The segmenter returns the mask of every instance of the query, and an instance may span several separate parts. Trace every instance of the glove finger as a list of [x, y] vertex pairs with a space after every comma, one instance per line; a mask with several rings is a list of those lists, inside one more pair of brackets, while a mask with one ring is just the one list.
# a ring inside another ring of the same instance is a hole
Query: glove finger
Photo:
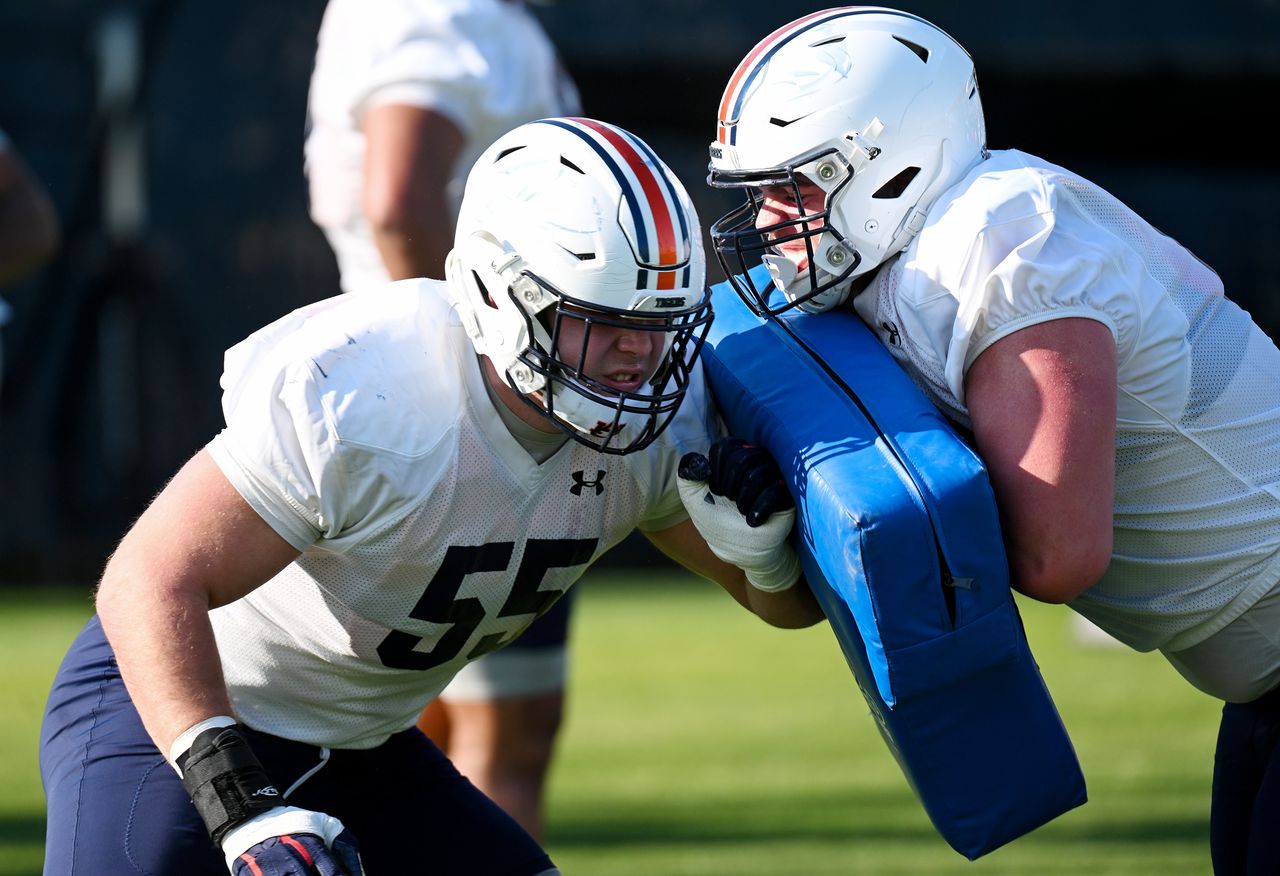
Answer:
[[780, 482], [780, 474], [772, 464], [766, 464], [759, 459], [753, 459], [750, 465], [742, 467], [736, 483], [736, 494], [734, 500], [740, 513], [746, 518], [764, 491]]
[[685, 454], [680, 460], [678, 468], [678, 476], [682, 479], [700, 482], [707, 482], [711, 475], [711, 464], [705, 455], [695, 452]]
[[723, 478], [723, 474], [726, 468], [727, 457], [746, 444], [745, 440], [733, 437], [719, 439], [712, 443], [708, 454], [710, 472], [708, 480], [708, 484], [713, 493], [723, 495], [721, 489]]
[[323, 876], [341, 876], [336, 871], [318, 866], [330, 858], [321, 838], [312, 834], [286, 835], [271, 837], [247, 850], [236, 860], [234, 872], [236, 876], [311, 876], [319, 872]]
[[710, 458], [711, 474], [709, 485], [712, 492], [735, 500], [740, 493], [743, 469], [751, 464], [751, 458], [760, 451], [741, 439], [727, 438], [719, 441], [712, 445]]
[[359, 845], [351, 831], [345, 830], [334, 839], [332, 846], [332, 851], [342, 868], [340, 872], [345, 876], [364, 876], [363, 864], [359, 852]]
[[749, 509], [744, 514], [748, 526], [757, 527], [763, 524], [774, 514], [794, 507], [794, 501], [785, 484], [779, 479], [761, 492]]

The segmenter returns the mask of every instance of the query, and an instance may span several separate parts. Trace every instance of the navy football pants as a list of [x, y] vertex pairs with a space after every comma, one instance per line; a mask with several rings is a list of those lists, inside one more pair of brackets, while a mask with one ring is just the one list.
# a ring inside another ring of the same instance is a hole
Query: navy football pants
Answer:
[[1211, 817], [1211, 847], [1215, 876], [1272, 876], [1280, 871], [1280, 744], [1280, 688], [1249, 703], [1228, 703], [1224, 705], [1215, 757]]
[[[44, 876], [227, 876], [223, 855], [215, 849], [176, 774], [149, 739], [123, 685], [111, 650], [94, 616], [73, 643], [56, 676], [42, 725], [40, 761], [48, 814]], [[457, 772], [447, 758], [416, 729], [409, 729], [372, 751], [333, 750], [329, 762], [291, 794], [286, 803], [339, 817], [358, 838], [367, 870], [373, 874], [506, 874], [530, 876], [553, 866], [545, 853], [523, 829]], [[247, 730], [246, 735], [277, 786], [283, 791], [319, 762], [319, 748]]]

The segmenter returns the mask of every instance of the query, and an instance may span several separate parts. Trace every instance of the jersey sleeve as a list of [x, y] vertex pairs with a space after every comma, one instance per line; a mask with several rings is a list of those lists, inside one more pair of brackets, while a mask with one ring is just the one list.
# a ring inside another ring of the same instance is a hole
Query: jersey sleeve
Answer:
[[308, 362], [301, 362], [273, 353], [273, 332], [267, 328], [227, 351], [222, 381], [225, 427], [207, 447], [211, 455], [242, 497], [284, 538], [301, 551], [322, 537], [334, 535], [343, 525], [340, 511], [321, 498], [341, 494], [345, 486], [341, 481], [341, 466], [336, 463], [338, 448]]
[[[467, 137], [471, 135], [469, 120], [475, 116], [475, 106], [483, 100], [489, 76], [488, 60], [467, 30], [476, 23], [442, 3], [419, 0], [388, 0], [374, 15], [362, 8], [356, 27], [364, 33], [353, 38], [362, 40], [366, 65], [360, 72], [360, 84], [350, 103], [357, 127], [365, 113], [376, 106], [395, 103], [432, 109], [450, 118]], [[499, 26], [497, 19], [490, 26]]]
[[920, 336], [932, 338], [933, 352], [942, 363], [946, 385], [958, 401], [964, 402], [964, 377], [976, 358], [988, 347], [1020, 329], [1056, 319], [1085, 318], [1105, 323], [1116, 340], [1122, 361], [1138, 330], [1132, 295], [1144, 284], [1144, 267], [1132, 249], [1091, 219], [1074, 194], [1051, 175], [1016, 170], [979, 179], [931, 227], [927, 227], [913, 252], [929, 254], [904, 263], [901, 283], [918, 325], [912, 327]]
[[[208, 451], [243, 498], [284, 538], [300, 550], [321, 540], [334, 552], [400, 518], [432, 489], [451, 458], [448, 440], [455, 402], [447, 391], [427, 399], [418, 385], [430, 368], [414, 339], [396, 346], [377, 333], [343, 332], [356, 322], [360, 308], [380, 307], [390, 311], [406, 297], [388, 288], [360, 298], [349, 294], [307, 306], [264, 328], [227, 352], [222, 380], [225, 427], [209, 444]], [[392, 319], [412, 324], [412, 317], [393, 312]], [[423, 416], [430, 403], [436, 405], [437, 417]]]

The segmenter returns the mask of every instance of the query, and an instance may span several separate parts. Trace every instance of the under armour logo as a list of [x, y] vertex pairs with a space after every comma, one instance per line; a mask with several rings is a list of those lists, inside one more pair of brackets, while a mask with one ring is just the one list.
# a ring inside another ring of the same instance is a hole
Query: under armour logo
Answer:
[[881, 322], [881, 327], [888, 335], [888, 343], [891, 345], [897, 345], [899, 340], [899, 330], [893, 323], [886, 321]]
[[574, 484], [570, 488], [570, 492], [574, 495], [581, 495], [585, 488], [593, 488], [597, 496], [603, 493], [604, 488], [602, 482], [607, 471], [601, 470], [597, 471], [595, 479], [590, 481], [586, 480], [584, 471], [579, 470], [571, 473]]

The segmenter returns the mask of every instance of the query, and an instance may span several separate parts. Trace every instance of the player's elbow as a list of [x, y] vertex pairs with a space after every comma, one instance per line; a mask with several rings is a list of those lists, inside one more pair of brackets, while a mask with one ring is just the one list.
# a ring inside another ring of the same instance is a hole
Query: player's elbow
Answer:
[[411, 233], [414, 229], [414, 216], [408, 205], [403, 199], [389, 196], [366, 196], [363, 207], [365, 217], [374, 232], [380, 234], [402, 234]]
[[767, 593], [748, 587], [750, 609], [762, 620], [774, 627], [784, 629], [800, 629], [810, 627], [826, 619], [825, 614], [805, 580], [802, 578], [786, 590], [776, 593]]
[[1069, 549], [1014, 552], [1010, 557], [1010, 569], [1013, 587], [1025, 595], [1038, 601], [1060, 604], [1070, 602], [1094, 585], [1104, 574], [1109, 564], [1111, 555], [1111, 541], [1107, 538], [1096, 540], [1087, 545], [1074, 545]]

